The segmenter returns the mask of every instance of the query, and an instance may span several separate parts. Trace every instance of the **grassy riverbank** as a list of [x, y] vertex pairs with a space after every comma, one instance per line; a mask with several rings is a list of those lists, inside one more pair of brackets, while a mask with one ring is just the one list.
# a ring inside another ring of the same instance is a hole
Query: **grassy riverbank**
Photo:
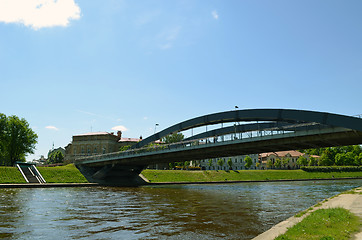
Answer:
[[[39, 172], [42, 174], [47, 183], [87, 183], [87, 181], [84, 177], [73, 164], [70, 164], [65, 166], [51, 167], [38, 167]], [[15, 167], [0, 167], [0, 184], [24, 183], [26, 182], [19, 170]]]
[[362, 172], [335, 172], [331, 173], [315, 172], [307, 172], [300, 170], [253, 170], [231, 171], [226, 171], [222, 170], [216, 171], [195, 171], [173, 170], [150, 170], [146, 169], [141, 173], [151, 182], [202, 182], [225, 181], [253, 181], [276, 180], [280, 180], [317, 179], [340, 178], [351, 178], [362, 177]]
[[359, 218], [353, 214], [349, 211], [343, 208], [330, 208], [328, 209], [321, 209], [317, 210], [297, 224], [289, 229], [286, 233], [276, 238], [275, 240], [286, 240], [297, 239], [304, 240], [323, 239], [327, 240], [331, 239], [345, 240], [350, 239], [352, 234], [359, 231], [361, 224]]
[[[307, 172], [300, 170], [253, 170], [231, 171], [226, 171], [222, 170], [216, 171], [196, 171], [174, 170], [150, 170], [146, 169], [142, 173], [149, 181], [154, 183], [161, 182], [198, 182], [243, 181], [278, 180], [285, 179], [283, 180], [314, 179], [339, 178], [351, 178], [362, 177], [362, 172], [335, 172], [331, 173], [315, 172]], [[48, 183], [86, 183], [87, 181], [84, 177], [73, 164], [70, 164], [65, 166], [51, 167], [38, 167], [38, 169]], [[16, 167], [0, 167], [0, 183], [25, 183], [25, 181]]]
[[86, 183], [88, 182], [85, 178], [73, 164], [69, 164], [64, 166], [50, 167], [38, 167], [39, 172], [40, 172], [47, 183]]

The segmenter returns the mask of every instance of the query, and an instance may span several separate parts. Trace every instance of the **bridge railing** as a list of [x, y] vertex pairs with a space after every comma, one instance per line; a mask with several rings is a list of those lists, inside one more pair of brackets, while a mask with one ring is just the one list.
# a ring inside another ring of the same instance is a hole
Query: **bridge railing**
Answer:
[[166, 144], [151, 144], [151, 145], [136, 149], [129, 149], [124, 151], [104, 154], [80, 157], [75, 160], [75, 164], [80, 163], [86, 160], [95, 160], [99, 161], [103, 160], [119, 158], [151, 153], [152, 152], [158, 152], [182, 149], [203, 145], [203, 146], [223, 142], [228, 142], [238, 140], [244, 140], [257, 137], [264, 137], [269, 136], [286, 134], [295, 132], [293, 128], [301, 127], [301, 125], [310, 126], [315, 126], [315, 124], [306, 123], [302, 124], [291, 125], [287, 128], [281, 129], [274, 129], [254, 131], [247, 133], [235, 133], [219, 136], [208, 137], [204, 138], [196, 139], [174, 143]]

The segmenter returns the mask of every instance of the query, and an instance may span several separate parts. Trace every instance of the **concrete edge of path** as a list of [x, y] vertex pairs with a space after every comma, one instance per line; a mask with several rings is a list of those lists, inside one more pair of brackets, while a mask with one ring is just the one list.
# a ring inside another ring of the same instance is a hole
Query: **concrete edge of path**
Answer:
[[308, 181], [321, 181], [340, 180], [347, 180], [358, 179], [362, 179], [362, 177], [356, 177], [336, 178], [331, 178], [311, 179], [284, 179], [264, 180], [235, 180], [215, 181], [210, 181], [190, 182], [152, 182], [147, 179], [143, 177], [147, 183], [143, 186], [154, 185], [180, 185], [184, 184], [188, 185], [197, 184], [218, 184], [239, 183], [254, 183], [263, 182], [261, 183], [268, 182], [287, 182]]
[[47, 183], [43, 184], [33, 183], [26, 183], [22, 184], [0, 184], [0, 188], [45, 188], [64, 187], [87, 187], [100, 186], [99, 184], [95, 183]]
[[[344, 208], [350, 211], [362, 219], [362, 187], [358, 187], [353, 190], [358, 194], [343, 193], [332, 197], [314, 205], [312, 210], [305, 210], [308, 212], [303, 215], [304, 216], [298, 217], [293, 216], [279, 223], [263, 233], [252, 239], [254, 240], [272, 240], [279, 236], [279, 235], [283, 234], [290, 228], [301, 221], [313, 212], [319, 209], [335, 208], [340, 207]], [[355, 234], [353, 239], [362, 239], [362, 232], [360, 232]]]

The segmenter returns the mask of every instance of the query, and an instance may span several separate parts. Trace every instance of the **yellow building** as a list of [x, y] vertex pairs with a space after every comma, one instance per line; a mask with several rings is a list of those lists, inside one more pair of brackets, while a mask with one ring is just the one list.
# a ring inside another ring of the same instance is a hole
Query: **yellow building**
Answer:
[[74, 160], [78, 157], [105, 154], [119, 151], [121, 146], [132, 145], [140, 141], [142, 139], [134, 138], [122, 138], [122, 132], [118, 131], [116, 136], [114, 133], [102, 132], [94, 132], [77, 135], [73, 136], [71, 143], [66, 146], [65, 155], [65, 162], [68, 163], [74, 162]]

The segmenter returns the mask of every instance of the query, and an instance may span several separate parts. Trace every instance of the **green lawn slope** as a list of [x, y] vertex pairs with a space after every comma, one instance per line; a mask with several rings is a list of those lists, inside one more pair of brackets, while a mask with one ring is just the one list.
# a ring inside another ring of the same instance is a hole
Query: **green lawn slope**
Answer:
[[202, 182], [225, 181], [253, 181], [276, 180], [287, 180], [310, 179], [346, 178], [362, 178], [362, 172], [334, 172], [330, 173], [316, 172], [307, 172], [300, 170], [252, 170], [230, 171], [218, 170], [220, 171], [196, 171], [174, 170], [151, 170], [147, 169], [141, 173], [151, 182]]
[[[252, 170], [230, 171], [218, 170], [220, 171], [196, 171], [174, 170], [153, 170], [145, 169], [142, 173], [151, 183], [166, 182], [209, 182], [232, 181], [248, 181], [283, 180], [316, 179], [343, 178], [362, 178], [362, 172], [333, 172], [329, 173], [319, 172], [307, 172], [300, 170]], [[47, 183], [86, 183], [87, 181], [84, 177], [73, 164], [70, 164], [65, 166], [51, 167], [38, 167], [39, 172], [42, 174]], [[14, 167], [0, 167], [0, 184], [9, 183], [26, 183], [18, 169]]]

